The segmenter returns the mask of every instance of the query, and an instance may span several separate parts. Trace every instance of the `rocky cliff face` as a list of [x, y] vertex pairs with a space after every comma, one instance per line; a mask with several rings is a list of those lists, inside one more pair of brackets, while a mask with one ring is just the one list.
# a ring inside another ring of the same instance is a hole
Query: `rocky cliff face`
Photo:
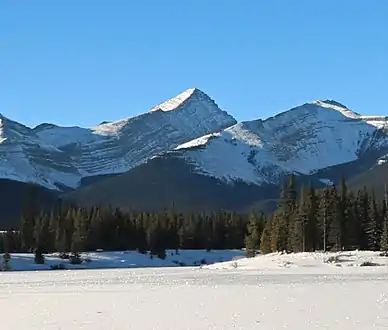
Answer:
[[309, 175], [327, 167], [357, 160], [367, 152], [385, 150], [388, 146], [388, 139], [383, 117], [364, 117], [348, 109], [337, 102], [328, 100], [308, 103], [267, 119], [239, 123], [219, 133], [212, 134], [189, 142], [177, 147], [174, 155], [184, 158], [189, 163], [200, 173], [231, 182], [238, 180], [257, 184], [268, 183], [277, 183], [281, 177], [292, 172]]
[[355, 161], [367, 153], [373, 153], [380, 156], [388, 153], [388, 143], [386, 117], [374, 116], [363, 116], [332, 100], [318, 101], [301, 105], [270, 118], [237, 123], [233, 117], [221, 110], [211, 98], [198, 89], [189, 89], [175, 97], [165, 101], [139, 116], [99, 125], [91, 128], [71, 127], [61, 127], [51, 124], [42, 124], [32, 129], [1, 116], [0, 121], [0, 178], [36, 183], [51, 189], [66, 187], [76, 188], [82, 178], [110, 174], [124, 173], [155, 157], [169, 155], [182, 159], [198, 173], [230, 183], [240, 181], [250, 184], [277, 184], [281, 178], [290, 173], [310, 175], [325, 168]]
[[1, 116], [0, 133], [0, 177], [19, 181], [36, 183], [51, 189], [58, 189], [62, 186], [75, 188], [83, 177], [124, 172], [144, 162], [148, 159], [157, 155], [173, 149], [181, 144], [204, 135], [222, 130], [236, 123], [234, 118], [222, 110], [205, 94], [197, 89], [189, 89], [176, 97], [162, 103], [141, 115], [111, 123], [105, 123], [92, 128], [68, 127], [61, 127], [50, 124], [43, 124], [31, 129]]

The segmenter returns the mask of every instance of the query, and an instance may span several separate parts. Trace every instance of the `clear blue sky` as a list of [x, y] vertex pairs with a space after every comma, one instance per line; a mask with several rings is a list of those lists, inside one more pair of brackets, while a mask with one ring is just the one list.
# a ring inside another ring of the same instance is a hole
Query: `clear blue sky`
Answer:
[[239, 0], [143, 0], [139, 1], [121, 0], [110, 1], [104, 0], [61, 1], [43, 0], [27, 1], [1, 0], [0, 8], [0, 113], [31, 126], [44, 122], [52, 122], [63, 125], [89, 126], [100, 122], [128, 117], [141, 113], [163, 100], [191, 87], [198, 87], [212, 97], [223, 108], [240, 120], [266, 117], [308, 101], [328, 98], [335, 99], [364, 114], [388, 114], [388, 0], [327, 0], [323, 1], [301, 0]]

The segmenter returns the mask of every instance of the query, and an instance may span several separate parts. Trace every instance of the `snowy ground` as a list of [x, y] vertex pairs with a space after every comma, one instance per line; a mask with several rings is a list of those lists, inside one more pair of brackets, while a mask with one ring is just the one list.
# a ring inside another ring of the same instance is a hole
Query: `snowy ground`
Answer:
[[[254, 257], [249, 259], [245, 258], [237, 260], [223, 262], [205, 266], [205, 268], [212, 269], [228, 269], [251, 270], [257, 270], [267, 272], [275, 272], [279, 271], [282, 273], [304, 273], [307, 271], [311, 273], [322, 272], [322, 271], [331, 273], [336, 272], [342, 272], [337, 268], [367, 268], [371, 271], [376, 272], [378, 268], [383, 267], [379, 270], [386, 272], [385, 268], [388, 267], [388, 257], [381, 256], [379, 252], [365, 251], [345, 251], [347, 252], [327, 253], [318, 252], [312, 253], [293, 253], [289, 254], [275, 253]], [[363, 272], [366, 270], [355, 270]], [[346, 272], [347, 270], [341, 271]]]
[[177, 254], [175, 250], [167, 250], [165, 260], [156, 257], [152, 257], [148, 254], [142, 254], [135, 251], [105, 252], [98, 252], [82, 254], [83, 258], [90, 260], [80, 265], [71, 265], [68, 260], [62, 260], [55, 254], [45, 255], [45, 264], [41, 265], [34, 264], [34, 254], [29, 254], [15, 253], [11, 254], [11, 270], [48, 270], [53, 265], [63, 264], [66, 269], [88, 269], [117, 268], [162, 267], [193, 266], [199, 266], [202, 264], [209, 264], [213, 263], [233, 260], [244, 256], [245, 252], [241, 250], [216, 250], [212, 251], [198, 250], [180, 250]]
[[[238, 329], [251, 330], [292, 329], [299, 330], [322, 329], [361, 330], [388, 329], [388, 270], [386, 257], [379, 257], [377, 253], [354, 252], [338, 254], [299, 254], [283, 255], [275, 254], [248, 259], [244, 259], [203, 267], [186, 267], [121, 269], [11, 272], [0, 272], [0, 309], [2, 313], [1, 329], [85, 329], [89, 330], [128, 329], [141, 330], [162, 329], [192, 330], [213, 329]], [[366, 261], [373, 262], [372, 266], [359, 267]], [[333, 257], [334, 262], [326, 263], [328, 257]]]

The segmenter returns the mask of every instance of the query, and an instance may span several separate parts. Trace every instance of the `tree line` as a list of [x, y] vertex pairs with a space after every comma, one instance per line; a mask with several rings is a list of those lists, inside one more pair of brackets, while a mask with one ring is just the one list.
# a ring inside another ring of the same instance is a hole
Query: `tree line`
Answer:
[[167, 249], [177, 250], [182, 249], [244, 249], [248, 215], [222, 211], [209, 214], [191, 213], [184, 214], [176, 212], [172, 209], [159, 212], [146, 212], [124, 211], [117, 208], [101, 207], [79, 208], [68, 205], [64, 205], [58, 209], [50, 212], [38, 212], [31, 208], [27, 208], [23, 213], [19, 230], [9, 230], [2, 235], [3, 245], [3, 250], [9, 252], [29, 252], [38, 251], [42, 253], [58, 252], [63, 253], [78, 253], [102, 249], [107, 251], [136, 250], [140, 252], [148, 251], [152, 254], [163, 258]]
[[353, 250], [355, 249], [376, 251], [380, 250], [388, 251], [388, 197], [387, 192], [382, 201], [376, 200], [374, 193], [369, 191], [365, 188], [356, 193], [348, 191], [345, 180], [341, 180], [339, 187], [333, 185], [320, 190], [302, 187], [298, 195], [295, 188], [295, 176], [291, 175], [288, 184], [283, 184], [277, 208], [274, 213], [267, 217], [264, 228], [261, 223], [249, 222], [247, 228], [246, 246], [248, 256], [254, 256], [256, 250], [266, 253], [279, 251], [294, 252], [304, 252], [320, 250], [329, 251]]
[[224, 211], [209, 213], [190, 212], [186, 213], [176, 212], [173, 207], [159, 212], [146, 212], [124, 211], [120, 209], [100, 206], [82, 208], [68, 204], [63, 204], [49, 212], [39, 210], [30, 199], [24, 206], [18, 230], [9, 230], [0, 235], [0, 250], [7, 253], [16, 252], [38, 252], [38, 254], [54, 252], [78, 254], [82, 252], [99, 250], [134, 250], [145, 252], [164, 258], [166, 249], [237, 249], [246, 248], [247, 256], [253, 256], [259, 251], [266, 253], [279, 251], [294, 252], [325, 250], [388, 250], [388, 195], [381, 201], [377, 201], [373, 192], [369, 192], [366, 188], [355, 193], [347, 189], [345, 180], [341, 180], [339, 187], [334, 185], [318, 190], [312, 187], [303, 188], [297, 193], [295, 186], [295, 176], [291, 175], [287, 184], [283, 184], [277, 208], [271, 215], [258, 212], [241, 213]]

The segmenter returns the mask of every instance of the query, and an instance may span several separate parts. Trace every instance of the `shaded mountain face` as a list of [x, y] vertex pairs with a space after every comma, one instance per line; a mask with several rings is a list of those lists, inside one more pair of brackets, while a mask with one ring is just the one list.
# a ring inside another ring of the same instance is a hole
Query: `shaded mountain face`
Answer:
[[75, 188], [79, 186], [81, 179], [88, 177], [125, 172], [154, 156], [172, 149], [180, 144], [209, 133], [219, 131], [236, 123], [235, 119], [222, 110], [205, 94], [197, 89], [189, 89], [176, 97], [166, 101], [139, 116], [110, 123], [105, 123], [89, 129], [77, 127], [61, 127], [50, 124], [43, 124], [31, 129], [1, 116], [0, 123], [0, 177], [25, 182], [31, 182], [52, 189], [61, 189], [65, 187]]
[[249, 184], [244, 182], [235, 182], [231, 185], [212, 177], [199, 174], [181, 158], [168, 155], [164, 155], [152, 159], [128, 172], [99, 181], [91, 185], [85, 186], [65, 195], [66, 199], [83, 206], [106, 205], [141, 211], [157, 211], [173, 207], [177, 211], [184, 212], [190, 211], [207, 212], [223, 210], [240, 210], [248, 207], [256, 201], [271, 197], [276, 198], [280, 192], [277, 185], [265, 185], [261, 186]]
[[5, 179], [0, 179], [0, 230], [10, 229], [10, 227], [17, 228], [20, 224], [20, 219], [22, 211], [27, 205], [31, 205], [35, 207], [39, 210], [43, 210], [50, 211], [61, 203], [58, 192], [50, 190], [41, 186], [31, 184], [22, 182]]

